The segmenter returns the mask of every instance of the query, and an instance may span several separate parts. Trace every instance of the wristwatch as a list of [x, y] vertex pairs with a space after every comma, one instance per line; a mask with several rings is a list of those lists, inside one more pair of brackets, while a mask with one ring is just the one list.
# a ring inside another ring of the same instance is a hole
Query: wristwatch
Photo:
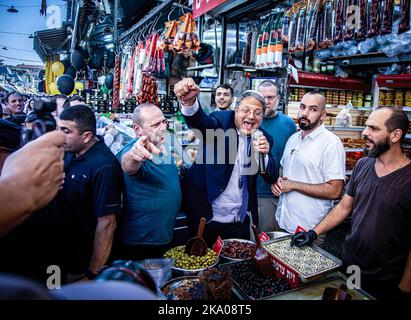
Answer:
[[85, 274], [85, 277], [89, 279], [90, 280], [92, 280], [97, 277], [97, 274], [96, 274], [89, 269], [88, 269]]

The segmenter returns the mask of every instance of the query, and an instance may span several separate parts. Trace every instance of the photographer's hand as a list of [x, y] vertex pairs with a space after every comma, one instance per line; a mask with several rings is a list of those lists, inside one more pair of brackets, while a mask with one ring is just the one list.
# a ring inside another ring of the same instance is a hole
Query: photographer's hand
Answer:
[[63, 145], [65, 142], [65, 134], [55, 131], [46, 134], [28, 144], [8, 157], [5, 162], [0, 177], [0, 203], [2, 203], [0, 210], [0, 237], [16, 226], [29, 216], [30, 213], [43, 207], [53, 199], [64, 182], [64, 164], [63, 160], [64, 152]]

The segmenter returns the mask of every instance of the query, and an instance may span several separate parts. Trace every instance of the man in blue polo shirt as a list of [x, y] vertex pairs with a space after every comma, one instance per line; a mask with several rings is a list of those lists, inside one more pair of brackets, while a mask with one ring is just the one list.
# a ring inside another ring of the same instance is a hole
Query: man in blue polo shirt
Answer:
[[[290, 136], [296, 132], [296, 126], [293, 120], [286, 115], [277, 111], [277, 107], [280, 100], [279, 90], [276, 84], [271, 80], [265, 80], [258, 86], [257, 90], [264, 96], [266, 104], [266, 109], [263, 121], [261, 127], [267, 131], [273, 138], [274, 142], [271, 153], [278, 165], [282, 157], [285, 146]], [[271, 185], [266, 182], [260, 175], [257, 181], [257, 189], [259, 213], [259, 230], [264, 231], [274, 231], [279, 230], [275, 217], [278, 201], [278, 197], [274, 196], [271, 190]]]
[[133, 127], [137, 137], [121, 150], [117, 156], [122, 165], [125, 188], [121, 218], [121, 240], [123, 244], [121, 256], [123, 259], [142, 260], [140, 259], [159, 257], [168, 249], [168, 245], [172, 240], [176, 216], [180, 209], [181, 203], [181, 194], [178, 171], [171, 154], [166, 147], [167, 122], [161, 110], [153, 104], [145, 103], [135, 108], [133, 115]]
[[85, 105], [78, 105], [66, 109], [60, 115], [59, 128], [66, 136], [65, 175], [65, 182], [62, 189], [57, 196], [56, 201], [57, 211], [62, 217], [61, 221], [64, 238], [64, 262], [62, 266], [62, 271], [82, 278], [91, 279], [96, 275], [107, 261], [110, 254], [116, 222], [116, 214], [120, 214], [122, 185], [122, 177], [120, 164], [101, 138], [96, 136], [96, 119], [91, 109]]

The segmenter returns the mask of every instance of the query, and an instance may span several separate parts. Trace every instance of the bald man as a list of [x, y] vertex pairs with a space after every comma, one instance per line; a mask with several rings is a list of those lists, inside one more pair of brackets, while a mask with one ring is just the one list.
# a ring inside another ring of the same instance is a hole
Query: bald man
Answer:
[[323, 122], [326, 115], [325, 107], [326, 103], [325, 97], [315, 91], [305, 94], [301, 101], [298, 114], [298, 122], [301, 130], [290, 137], [285, 147], [281, 163], [283, 170], [283, 174], [272, 187], [273, 193], [280, 198], [276, 213], [276, 218], [280, 228], [290, 233], [294, 233], [298, 226], [308, 230], [316, 226], [332, 208], [332, 201], [339, 198], [344, 187], [345, 175], [345, 153], [343, 145], [340, 139], [324, 127]]
[[122, 165], [125, 188], [121, 218], [121, 239], [122, 245], [120, 249], [119, 258], [125, 259], [138, 260], [149, 258], [161, 257], [172, 241], [176, 217], [181, 205], [181, 195], [178, 169], [168, 149], [166, 140], [168, 129], [167, 120], [160, 109], [153, 104], [145, 103], [135, 108], [132, 118], [134, 130], [137, 138], [133, 140], [121, 150], [117, 156]]

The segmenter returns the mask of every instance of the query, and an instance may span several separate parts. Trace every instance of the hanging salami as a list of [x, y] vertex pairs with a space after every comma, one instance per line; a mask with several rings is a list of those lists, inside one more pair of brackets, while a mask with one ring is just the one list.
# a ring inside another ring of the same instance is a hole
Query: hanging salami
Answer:
[[400, 0], [400, 5], [401, 19], [399, 27], [399, 33], [402, 33], [407, 31], [410, 30], [411, 26], [410, 24], [411, 16], [411, 7], [410, 5], [411, 1], [409, 0]]
[[297, 30], [298, 17], [298, 13], [294, 9], [291, 15], [288, 37], [289, 47], [289, 52], [294, 52], [296, 49], [295, 43]]
[[251, 48], [250, 53], [250, 65], [256, 66], [257, 43], [258, 45], [258, 30], [255, 26], [252, 32]]
[[379, 31], [380, 21], [378, 9], [379, 0], [368, 0], [367, 4], [368, 6], [367, 10], [368, 22], [368, 28], [367, 37], [369, 38], [374, 36], [377, 35], [378, 31]]
[[245, 65], [249, 65], [250, 63], [250, 55], [252, 39], [252, 31], [249, 31], [247, 35], [247, 40], [246, 45], [243, 50], [242, 59], [242, 64]]
[[393, 16], [394, 8], [394, 4], [393, 0], [382, 0], [381, 2], [380, 0], [381, 5], [380, 7], [381, 13], [380, 11], [381, 30], [380, 34], [388, 34], [392, 32]]
[[344, 17], [343, 12], [344, 4], [344, 0], [336, 0], [334, 9], [335, 11], [335, 23], [334, 38], [334, 42], [336, 43], [343, 40], [343, 19]]
[[309, 7], [308, 18], [307, 22], [306, 35], [305, 47], [307, 51], [310, 51], [314, 49], [316, 44], [316, 35], [318, 26], [319, 4], [319, 0], [315, 0], [313, 4], [312, 2]]
[[119, 108], [120, 104], [120, 95], [119, 97], [120, 91], [120, 78], [121, 60], [120, 55], [116, 55], [115, 60], [114, 74], [113, 87], [113, 102], [112, 106], [113, 110], [117, 110]]
[[158, 106], [158, 87], [156, 79], [152, 76], [147, 73], [143, 73], [142, 80], [141, 89], [138, 95], [137, 96], [137, 102], [139, 105], [145, 103], [151, 103]]
[[320, 35], [319, 44], [320, 48], [326, 48], [334, 44], [334, 36], [333, 32], [334, 28], [333, 21], [333, 1], [331, 0], [326, 0], [324, 3], [323, 7], [322, 24], [320, 27], [322, 29]]
[[305, 28], [306, 26], [306, 8], [302, 7], [298, 15], [297, 30], [297, 34], [295, 42], [295, 50], [298, 51], [303, 51], [304, 47]]
[[282, 23], [282, 39], [281, 39], [283, 43], [288, 43], [289, 39], [289, 34], [290, 20], [291, 8], [287, 13], [287, 14], [283, 16]]
[[363, 40], [366, 38], [367, 24], [367, 0], [359, 0], [360, 18], [360, 22], [359, 26], [356, 31], [356, 39], [359, 40]]

